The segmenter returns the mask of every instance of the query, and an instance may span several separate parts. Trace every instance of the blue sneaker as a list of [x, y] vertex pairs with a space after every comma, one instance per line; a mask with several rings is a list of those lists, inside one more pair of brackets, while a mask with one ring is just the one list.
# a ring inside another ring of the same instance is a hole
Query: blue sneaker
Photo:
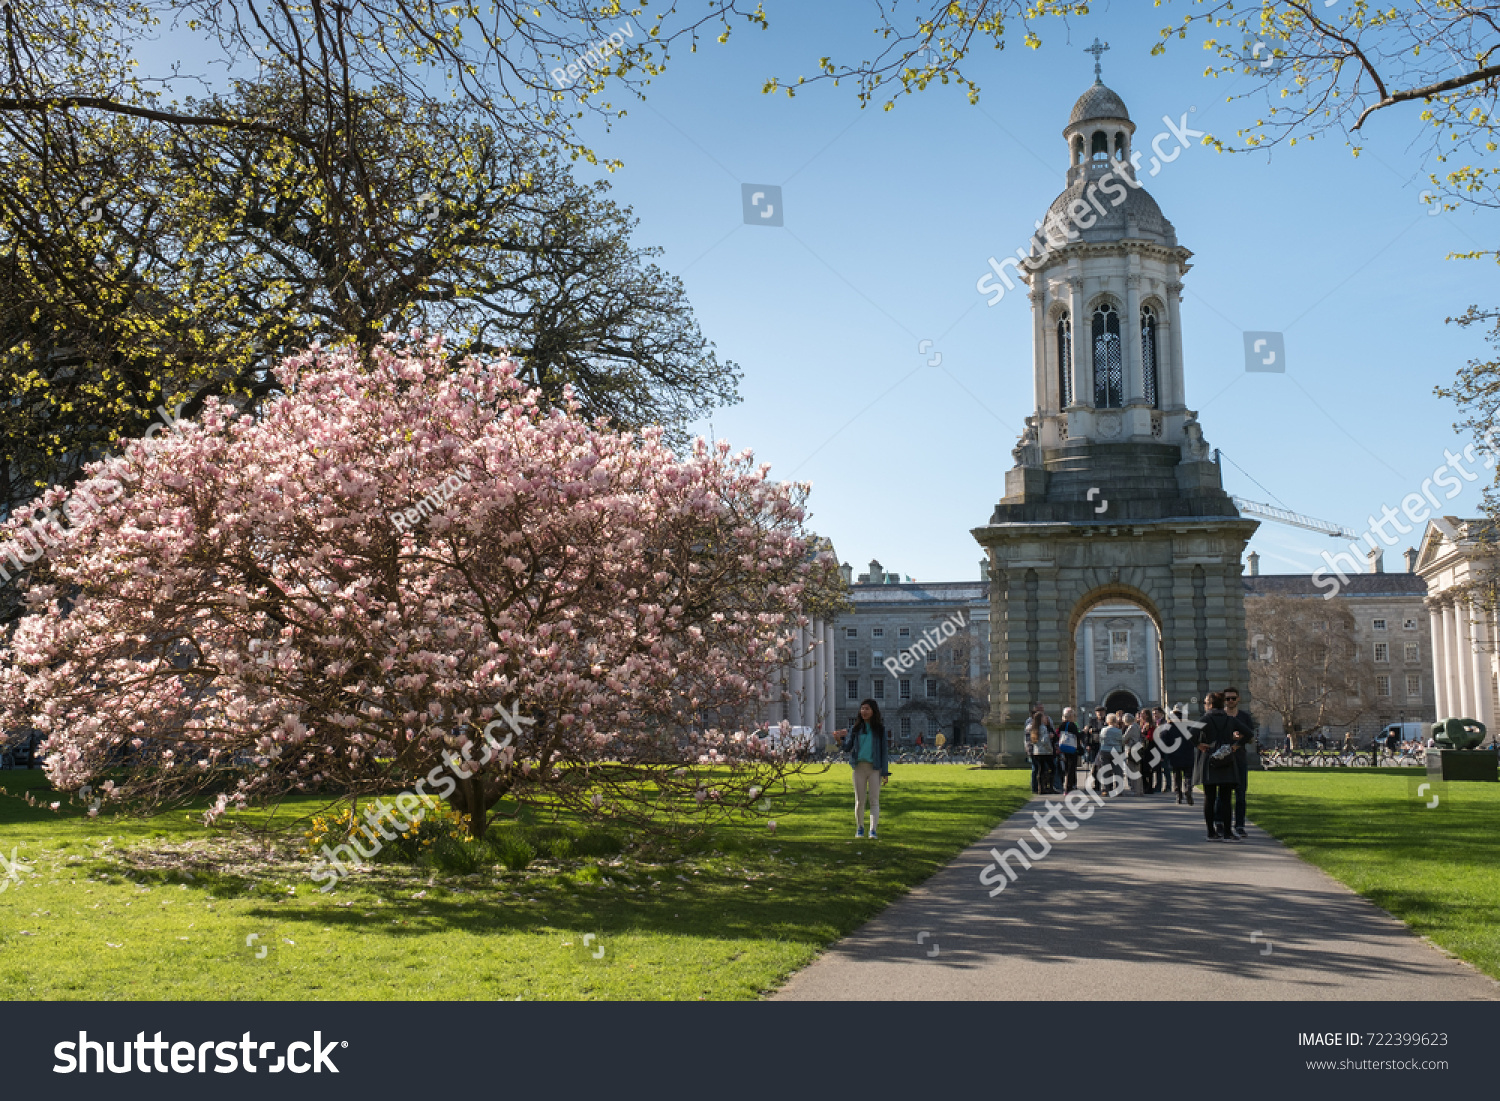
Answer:
[[868, 838], [873, 839], [878, 839], [878, 835], [876, 831], [872, 830], [871, 831]]
[[855, 839], [863, 839], [865, 836], [865, 832], [862, 826], [856, 830]]

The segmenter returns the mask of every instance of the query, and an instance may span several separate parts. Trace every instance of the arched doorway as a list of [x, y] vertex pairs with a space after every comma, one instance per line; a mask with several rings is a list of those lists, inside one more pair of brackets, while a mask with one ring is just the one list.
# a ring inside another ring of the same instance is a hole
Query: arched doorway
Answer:
[[1071, 614], [1072, 656], [1065, 692], [1083, 717], [1091, 717], [1097, 707], [1109, 712], [1138, 712], [1144, 708], [1164, 707], [1163, 660], [1158, 614], [1144, 594], [1116, 581], [1081, 595]]

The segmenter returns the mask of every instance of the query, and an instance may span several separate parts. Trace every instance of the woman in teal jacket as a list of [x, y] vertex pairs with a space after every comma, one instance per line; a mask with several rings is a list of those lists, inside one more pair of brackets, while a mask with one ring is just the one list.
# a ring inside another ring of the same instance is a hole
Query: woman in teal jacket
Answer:
[[858, 719], [849, 730], [834, 731], [833, 736], [849, 754], [852, 767], [856, 799], [856, 839], [865, 837], [865, 810], [869, 808], [869, 838], [878, 839], [879, 791], [890, 776], [886, 734], [878, 704], [871, 698], [861, 703]]

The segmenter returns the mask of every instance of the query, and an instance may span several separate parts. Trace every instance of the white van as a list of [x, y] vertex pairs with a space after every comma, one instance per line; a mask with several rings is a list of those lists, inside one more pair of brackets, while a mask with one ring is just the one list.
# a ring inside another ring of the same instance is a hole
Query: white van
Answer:
[[1395, 731], [1400, 741], [1417, 741], [1425, 745], [1427, 740], [1431, 733], [1431, 724], [1424, 722], [1391, 723], [1382, 729], [1379, 739], [1382, 743]]

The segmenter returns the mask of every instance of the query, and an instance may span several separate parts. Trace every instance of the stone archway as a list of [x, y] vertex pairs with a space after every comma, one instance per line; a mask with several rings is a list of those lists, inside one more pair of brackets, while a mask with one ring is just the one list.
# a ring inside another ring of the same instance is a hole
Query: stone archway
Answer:
[[1127, 689], [1118, 689], [1110, 692], [1105, 698], [1102, 705], [1107, 713], [1121, 712], [1131, 714], [1137, 713], [1142, 705], [1134, 693]]
[[1069, 704], [1076, 678], [1072, 634], [1087, 611], [1105, 599], [1123, 599], [1143, 609], [1160, 630], [1160, 677], [1165, 705], [1201, 700], [1211, 687], [1248, 682], [1240, 555], [1257, 522], [1233, 516], [1211, 516], [1125, 524], [1034, 522], [993, 523], [973, 532], [989, 554], [991, 661], [988, 763], [1017, 768], [1025, 764], [1022, 734], [1030, 703]]

